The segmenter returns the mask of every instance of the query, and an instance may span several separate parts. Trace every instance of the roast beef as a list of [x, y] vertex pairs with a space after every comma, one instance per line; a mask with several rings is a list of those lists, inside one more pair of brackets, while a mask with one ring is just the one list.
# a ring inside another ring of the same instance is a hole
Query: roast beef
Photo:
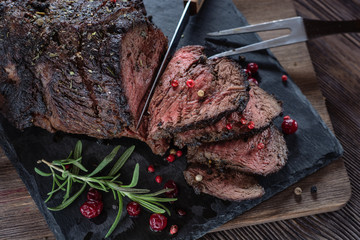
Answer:
[[229, 169], [222, 172], [216, 169], [210, 168], [205, 165], [195, 164], [191, 164], [184, 172], [184, 177], [188, 184], [194, 188], [195, 192], [199, 194], [200, 192], [208, 194], [226, 200], [235, 201], [239, 201], [256, 198], [260, 197], [264, 195], [264, 189], [258, 183], [255, 177], [253, 176]]
[[60, 130], [69, 133], [84, 134], [98, 138], [110, 138], [128, 136], [145, 140], [147, 127], [142, 126], [139, 133], [135, 131], [135, 126], [152, 80], [167, 46], [167, 40], [163, 33], [148, 20], [142, 1], [138, 0], [116, 1], [93, 1], [83, 0], [71, 1], [55, 0], [43, 1], [39, 0], [23, 1], [3, 0], [0, 4], [0, 85], [1, 113], [19, 129], [31, 126], [39, 126], [51, 132]]
[[[248, 82], [241, 73], [240, 66], [233, 61], [225, 58], [221, 58], [214, 60], [207, 59], [203, 52], [203, 46], [186, 46], [177, 51], [164, 72], [155, 91], [149, 106], [149, 138], [156, 140], [167, 138], [172, 138], [173, 134], [213, 124], [218, 121], [223, 117], [235, 111], [242, 111], [245, 107], [248, 100]], [[194, 81], [194, 87], [188, 87], [186, 82], [190, 79]], [[178, 86], [172, 86], [173, 81], [177, 81]], [[205, 95], [200, 94], [199, 91]]]
[[283, 135], [275, 126], [272, 125], [260, 133], [246, 139], [238, 139], [213, 143], [204, 144], [199, 147], [190, 147], [188, 150], [188, 162], [192, 162], [206, 164], [215, 168], [229, 168], [244, 172], [262, 175], [267, 175], [275, 172], [282, 168], [285, 164], [287, 159], [287, 147]]
[[[251, 84], [251, 88], [249, 92], [250, 97], [245, 109], [241, 112], [235, 112], [223, 118], [215, 124], [203, 128], [186, 131], [175, 134], [174, 140], [174, 144], [182, 149], [186, 145], [195, 146], [205, 142], [213, 142], [233, 139], [236, 138], [249, 136], [261, 131], [270, 125], [273, 119], [279, 115], [282, 111], [282, 104], [273, 96], [267, 93], [262, 89], [256, 85]], [[253, 124], [253, 127], [249, 127], [249, 124]], [[230, 125], [230, 129], [226, 128]]]

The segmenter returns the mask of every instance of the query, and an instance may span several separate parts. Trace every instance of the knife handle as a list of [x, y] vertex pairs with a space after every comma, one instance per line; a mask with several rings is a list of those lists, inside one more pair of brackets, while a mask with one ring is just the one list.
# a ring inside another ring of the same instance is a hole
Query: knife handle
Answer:
[[190, 1], [191, 2], [190, 7], [190, 15], [194, 15], [198, 13], [200, 10], [202, 6], [205, 1], [205, 0], [183, 0], [184, 2], [184, 7], [188, 1]]

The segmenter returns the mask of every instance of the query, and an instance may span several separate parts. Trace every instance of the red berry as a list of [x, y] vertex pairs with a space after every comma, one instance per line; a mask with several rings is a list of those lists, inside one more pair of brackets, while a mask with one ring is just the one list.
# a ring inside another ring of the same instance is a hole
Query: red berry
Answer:
[[243, 125], [247, 124], [247, 120], [243, 117], [241, 117], [240, 121]]
[[155, 213], [150, 216], [150, 218], [149, 223], [152, 230], [156, 232], [161, 231], [167, 226], [167, 219], [164, 215], [156, 213]]
[[183, 216], [187, 215], [186, 214], [186, 212], [182, 209], [178, 209], [177, 211], [178, 215]]
[[172, 87], [176, 88], [177, 86], [178, 88], [178, 81], [174, 79], [171, 83]]
[[259, 85], [257, 80], [254, 78], [249, 78], [248, 80], [250, 83], [254, 83], [255, 85]]
[[101, 193], [97, 190], [93, 188], [90, 188], [87, 194], [87, 199], [90, 201], [101, 201], [102, 197]]
[[176, 155], [177, 157], [181, 157], [183, 154], [184, 153], [180, 150], [178, 150], [177, 152], [176, 150]]
[[81, 214], [87, 218], [89, 218], [89, 219], [97, 217], [101, 212], [103, 208], [103, 202], [101, 201], [86, 201], [80, 208]]
[[244, 73], [246, 74], [248, 78], [250, 78], [252, 74], [250, 70], [248, 69], [244, 69]]
[[155, 180], [157, 183], [161, 183], [162, 181], [162, 177], [158, 175], [159, 176], [156, 176]]
[[254, 122], [252, 121], [251, 120], [248, 124], [248, 128], [251, 129], [253, 129], [255, 126]]
[[128, 203], [126, 208], [129, 215], [132, 216], [138, 216], [140, 214], [141, 210], [140, 204], [136, 202], [132, 202], [134, 201]]
[[283, 82], [286, 82], [288, 78], [286, 75], [282, 75], [281, 79], [282, 79]]
[[194, 87], [195, 85], [195, 84], [194, 80], [190, 79], [186, 81], [186, 85], [190, 88]]
[[230, 130], [232, 129], [232, 126], [229, 122], [226, 126], [227, 129]]
[[175, 155], [171, 154], [170, 153], [166, 159], [168, 162], [174, 162], [175, 158]]
[[178, 226], [176, 225], [172, 225], [170, 229], [170, 234], [173, 235], [177, 233], [178, 231]]
[[257, 148], [260, 150], [264, 148], [266, 146], [264, 144], [260, 142], [259, 144], [258, 142]]
[[155, 170], [153, 165], [149, 165], [151, 166], [148, 166], [148, 172], [153, 173]]
[[247, 66], [247, 69], [253, 74], [257, 72], [258, 70], [258, 65], [257, 64], [252, 62], [253, 63], [249, 63]]
[[66, 166], [65, 164], [65, 169], [68, 170], [72, 168], [72, 164], [67, 164]]
[[116, 0], [111, 0], [112, 3], [116, 3]]
[[292, 134], [296, 132], [298, 128], [298, 126], [297, 122], [293, 119], [288, 119], [284, 120], [281, 126], [282, 126], [282, 131], [286, 134]]
[[168, 192], [165, 193], [165, 195], [169, 198], [176, 198], [178, 195], [178, 189], [177, 184], [172, 180], [167, 181], [164, 185], [164, 189], [173, 189], [172, 191]]
[[288, 120], [292, 118], [288, 115], [287, 114], [284, 118], [284, 120]]

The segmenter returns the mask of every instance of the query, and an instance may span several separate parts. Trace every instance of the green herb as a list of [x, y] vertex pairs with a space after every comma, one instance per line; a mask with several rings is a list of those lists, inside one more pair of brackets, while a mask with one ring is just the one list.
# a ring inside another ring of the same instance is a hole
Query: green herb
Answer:
[[[145, 208], [155, 213], [163, 213], [167, 212], [170, 216], [170, 210], [164, 206], [161, 202], [172, 202], [178, 200], [175, 198], [163, 198], [158, 196], [162, 194], [174, 190], [172, 189], [165, 189], [152, 193], [147, 189], [135, 188], [139, 179], [139, 163], [135, 165], [131, 182], [127, 185], [118, 180], [120, 176], [119, 171], [134, 151], [135, 146], [128, 148], [116, 162], [107, 175], [97, 176], [100, 173], [113, 161], [119, 150], [120, 146], [115, 147], [110, 154], [106, 156], [103, 160], [93, 171], [89, 172], [82, 164], [82, 142], [78, 141], [73, 152], [72, 151], [66, 159], [52, 161], [51, 163], [45, 160], [41, 160], [37, 163], [44, 163], [49, 167], [51, 172], [47, 173], [35, 167], [35, 172], [40, 175], [46, 177], [52, 176], [53, 180], [52, 187], [45, 202], [49, 201], [55, 193], [61, 191], [65, 192], [62, 203], [54, 207], [47, 207], [52, 211], [59, 211], [67, 207], [75, 201], [84, 191], [87, 185], [96, 189], [107, 192], [112, 192], [114, 199], [118, 201], [119, 207], [117, 215], [115, 220], [105, 237], [106, 238], [111, 235], [120, 221], [123, 208], [123, 197], [127, 197], [133, 201], [137, 202]], [[81, 188], [76, 193], [71, 196], [73, 183], [81, 184]], [[65, 166], [70, 164], [73, 165], [72, 170], [66, 170]], [[86, 173], [81, 176], [80, 171]]]

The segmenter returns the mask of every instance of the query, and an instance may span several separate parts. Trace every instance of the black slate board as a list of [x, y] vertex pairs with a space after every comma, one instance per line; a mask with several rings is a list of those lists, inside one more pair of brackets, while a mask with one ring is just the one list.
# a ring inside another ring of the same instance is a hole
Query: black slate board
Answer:
[[[73, 148], [78, 139], [83, 140], [85, 165], [91, 168], [112, 150], [118, 143], [122, 146], [120, 153], [133, 144], [137, 145], [135, 152], [128, 161], [122, 171], [122, 178], [124, 182], [130, 181], [135, 163], [140, 163], [140, 180], [138, 186], [155, 190], [162, 188], [154, 182], [155, 174], [150, 174], [145, 171], [149, 163], [154, 163], [158, 174], [162, 175], [164, 180], [173, 179], [178, 183], [180, 190], [179, 200], [171, 205], [172, 215], [169, 219], [169, 225], [178, 223], [180, 230], [176, 237], [171, 237], [168, 233], [169, 226], [163, 233], [155, 233], [150, 231], [148, 223], [150, 213], [145, 211], [137, 218], [131, 218], [123, 214], [121, 222], [113, 234], [111, 239], [195, 239], [200, 237], [210, 230], [219, 226], [281, 191], [308, 175], [323, 167], [339, 157], [343, 151], [340, 144], [305, 97], [290, 78], [285, 86], [281, 81], [281, 76], [286, 73], [272, 54], [267, 50], [244, 54], [248, 61], [256, 62], [260, 65], [259, 76], [261, 82], [260, 86], [284, 102], [284, 113], [291, 116], [299, 122], [299, 128], [296, 134], [285, 137], [289, 150], [289, 160], [286, 166], [279, 172], [267, 177], [259, 178], [266, 191], [265, 196], [259, 199], [238, 203], [225, 201], [205, 195], [195, 195], [192, 189], [186, 185], [181, 172], [186, 168], [185, 156], [170, 164], [164, 161], [161, 157], [153, 155], [150, 150], [144, 143], [131, 139], [125, 138], [109, 141], [101, 141], [83, 136], [65, 134], [61, 133], [51, 134], [42, 129], [33, 127], [21, 132], [13, 128], [0, 114], [0, 142], [9, 158], [13, 163], [57, 239], [102, 239], [110, 227], [116, 215], [116, 203], [112, 198], [112, 194], [104, 194], [104, 211], [99, 217], [93, 220], [88, 220], [81, 216], [79, 208], [86, 198], [85, 194], [78, 199], [73, 205], [60, 212], [52, 212], [48, 211], [43, 201], [51, 186], [51, 179], [38, 176], [33, 170], [38, 159], [56, 160], [65, 157]], [[207, 0], [199, 14], [191, 19], [180, 42], [180, 46], [195, 44], [206, 46], [208, 55], [255, 42], [260, 41], [256, 34], [247, 34], [228, 37], [224, 39], [207, 39], [205, 33], [245, 25], [246, 21], [242, 15], [236, 9], [231, 0]], [[168, 36], [172, 35], [183, 8], [181, 0], [144, 0], [149, 15], [153, 15], [153, 20], [164, 32]], [[188, 214], [182, 218], [174, 212], [179, 208], [184, 208]], [[58, 195], [56, 199], [47, 204], [54, 207], [62, 197]], [[275, 123], [278, 128], [282, 120], [278, 118]]]

